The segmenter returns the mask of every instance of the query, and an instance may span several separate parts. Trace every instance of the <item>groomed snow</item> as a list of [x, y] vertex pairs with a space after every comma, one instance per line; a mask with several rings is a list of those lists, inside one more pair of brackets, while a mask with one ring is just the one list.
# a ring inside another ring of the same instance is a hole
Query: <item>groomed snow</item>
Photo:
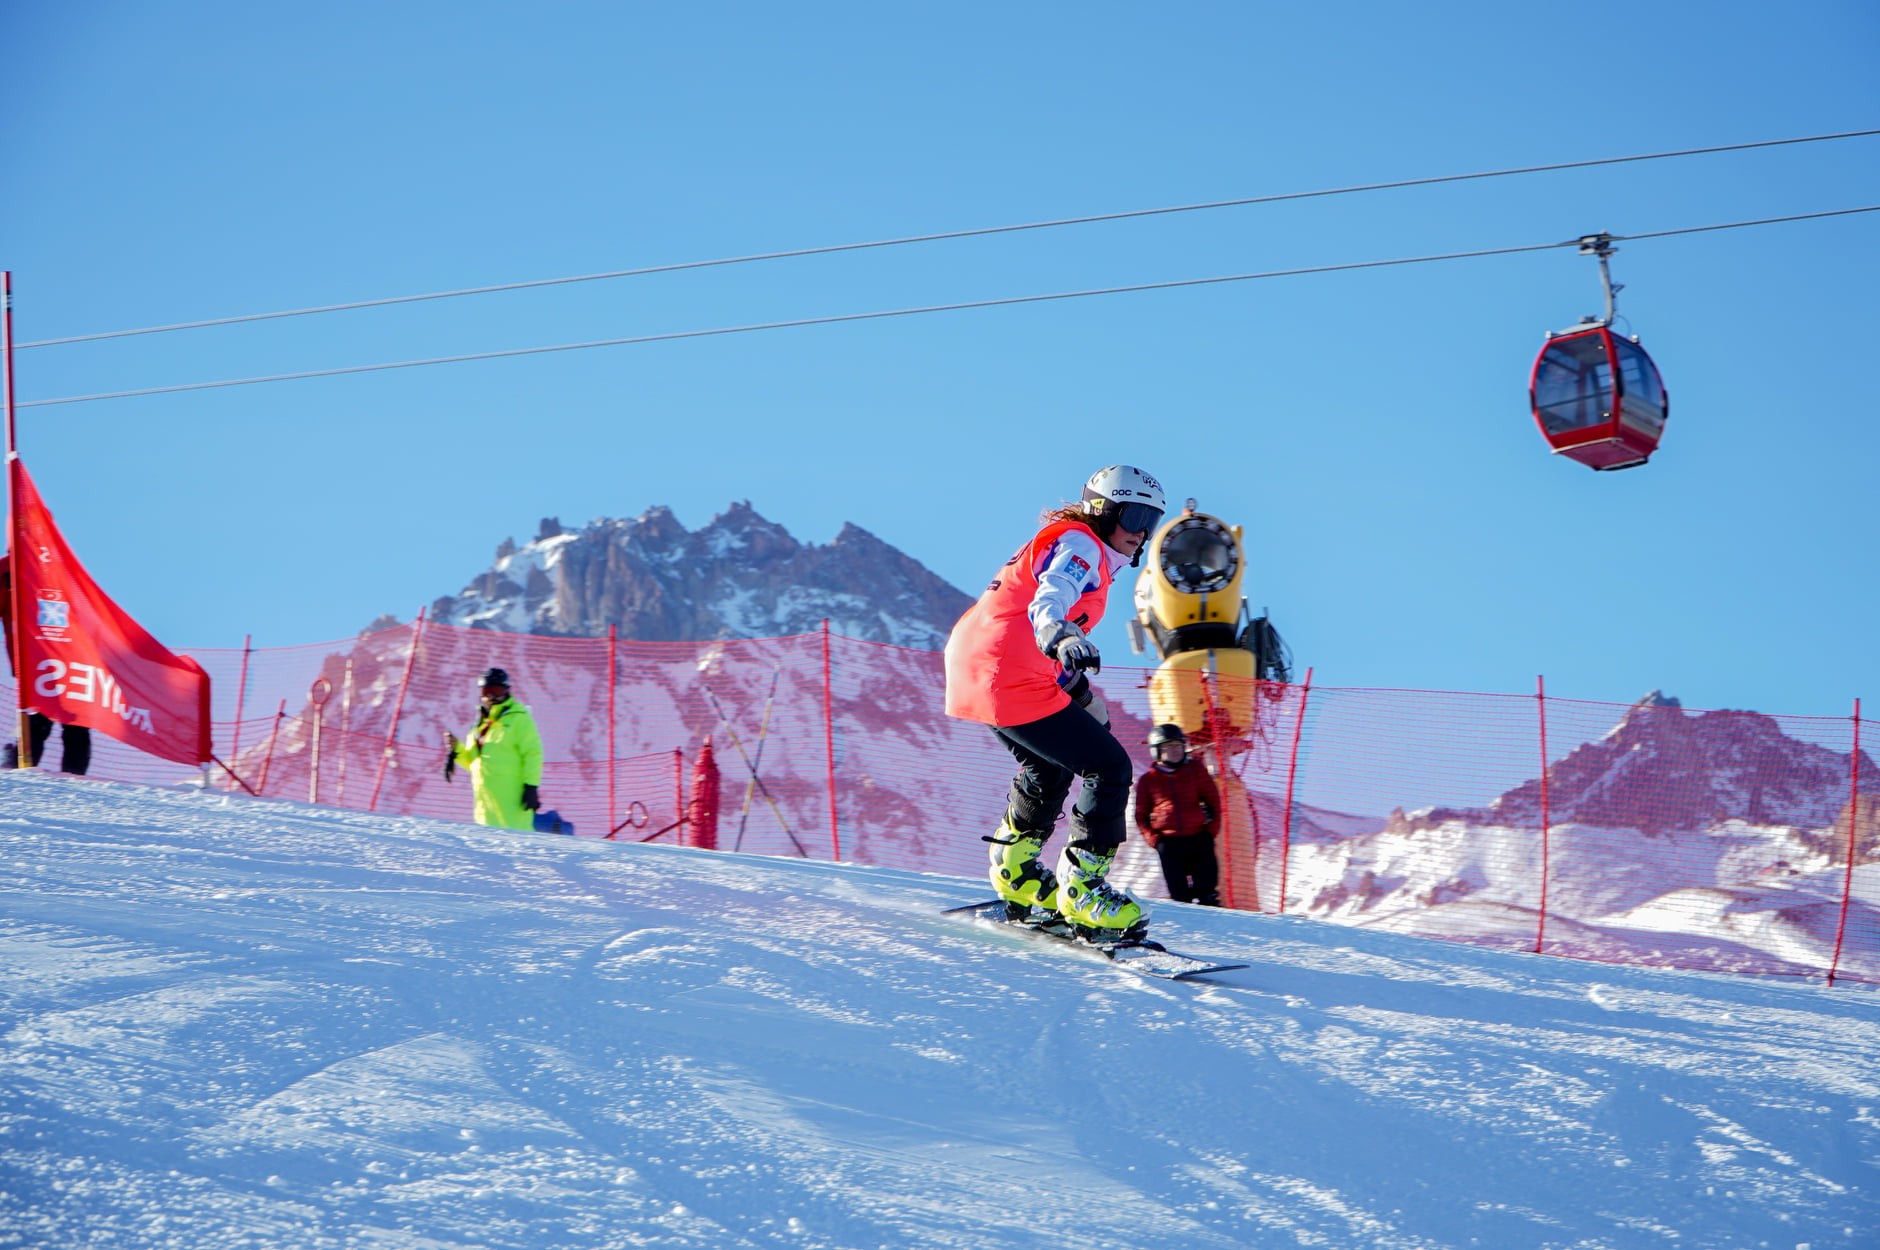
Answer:
[[0, 775], [0, 1246], [145, 1248], [766, 1247], [1611, 1247], [1842, 1247], [1880, 1244], [1880, 999], [1855, 988], [1618, 968], [1492, 951], [1308, 921], [1157, 905], [1156, 930], [1169, 944], [1252, 964], [1209, 983], [1150, 982], [1035, 937], [941, 918], [939, 908], [984, 897], [983, 883], [934, 875], [563, 838], [27, 773]]

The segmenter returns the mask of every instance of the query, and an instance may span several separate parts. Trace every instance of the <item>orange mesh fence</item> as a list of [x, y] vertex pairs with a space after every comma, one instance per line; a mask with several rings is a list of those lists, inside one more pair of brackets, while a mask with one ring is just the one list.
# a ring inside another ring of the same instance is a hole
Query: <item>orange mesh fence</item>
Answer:
[[[1880, 879], [1858, 865], [1876, 860], [1872, 826], [1872, 761], [1854, 748], [1855, 720], [1772, 716], [1746, 711], [1689, 711], [1673, 706], [1615, 706], [1549, 699], [1546, 710], [1554, 749], [1549, 773], [1550, 889], [1543, 950], [1575, 957], [1744, 972], [1833, 973], [1841, 978], [1880, 982], [1880, 933], [1874, 922]], [[1510, 805], [1534, 811], [1541, 795], [1537, 781], [1519, 791]]]
[[[1218, 678], [1200, 691], [1210, 724], [1193, 745], [1221, 779], [1224, 807], [1217, 844], [1225, 905], [1576, 958], [1723, 971], [1807, 975], [1880, 984], [1880, 774], [1857, 739], [1865, 721], [1565, 700], [1542, 696], [1241, 684]], [[468, 777], [444, 778], [444, 734], [468, 735], [476, 719], [477, 676], [501, 666], [536, 719], [546, 748], [541, 798], [576, 835], [688, 843], [693, 770], [708, 739], [717, 769], [716, 844], [720, 849], [855, 862], [981, 879], [988, 833], [1001, 817], [1014, 764], [987, 729], [942, 715], [940, 655], [823, 634], [676, 644], [521, 635], [414, 623], [331, 644], [189, 652], [212, 676], [216, 787], [280, 800], [467, 821], [473, 805]], [[1096, 680], [1139, 773], [1148, 766], [1146, 732], [1169, 708], [1147, 669], [1107, 668]], [[154, 785], [203, 784], [195, 774], [96, 736], [92, 776]], [[1167, 897], [1155, 856], [1132, 835], [1113, 875], [1139, 893]], [[42, 766], [60, 766], [56, 732]]]
[[1497, 794], [1540, 771], [1534, 700], [1508, 696], [1469, 696], [1425, 691], [1325, 689], [1308, 693], [1297, 760], [1290, 853], [1273, 887], [1285, 910], [1374, 927], [1510, 945], [1530, 942], [1541, 886], [1538, 826], [1487, 815]]

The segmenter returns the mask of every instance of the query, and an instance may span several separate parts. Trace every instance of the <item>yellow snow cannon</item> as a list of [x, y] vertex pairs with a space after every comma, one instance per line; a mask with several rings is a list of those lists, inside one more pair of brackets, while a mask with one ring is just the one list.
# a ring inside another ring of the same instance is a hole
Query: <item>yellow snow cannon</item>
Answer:
[[1135, 616], [1129, 623], [1132, 647], [1140, 654], [1152, 646], [1161, 661], [1148, 686], [1153, 722], [1178, 724], [1190, 738], [1204, 743], [1247, 738], [1255, 732], [1257, 685], [1260, 680], [1284, 682], [1290, 677], [1284, 645], [1266, 617], [1252, 618], [1240, 590], [1245, 570], [1243, 529], [1197, 511], [1191, 498], [1182, 512], [1167, 522], [1152, 538], [1135, 591]]

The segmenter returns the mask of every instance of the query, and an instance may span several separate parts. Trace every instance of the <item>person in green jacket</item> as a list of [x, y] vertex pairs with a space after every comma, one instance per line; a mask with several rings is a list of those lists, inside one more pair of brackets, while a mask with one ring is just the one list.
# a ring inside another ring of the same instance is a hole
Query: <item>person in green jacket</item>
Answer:
[[533, 814], [540, 806], [539, 788], [542, 771], [542, 748], [539, 733], [528, 708], [512, 697], [506, 670], [490, 667], [479, 680], [480, 708], [477, 724], [466, 742], [447, 732], [445, 777], [448, 782], [459, 764], [469, 769], [474, 791], [474, 820], [480, 825], [521, 830], [533, 830]]

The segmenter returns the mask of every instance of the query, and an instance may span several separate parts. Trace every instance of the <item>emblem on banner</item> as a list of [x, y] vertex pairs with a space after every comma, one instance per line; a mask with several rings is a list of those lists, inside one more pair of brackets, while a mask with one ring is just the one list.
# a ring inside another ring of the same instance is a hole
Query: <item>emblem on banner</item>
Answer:
[[40, 590], [37, 605], [37, 624], [40, 638], [55, 641], [63, 641], [70, 626], [70, 605], [58, 590]]

